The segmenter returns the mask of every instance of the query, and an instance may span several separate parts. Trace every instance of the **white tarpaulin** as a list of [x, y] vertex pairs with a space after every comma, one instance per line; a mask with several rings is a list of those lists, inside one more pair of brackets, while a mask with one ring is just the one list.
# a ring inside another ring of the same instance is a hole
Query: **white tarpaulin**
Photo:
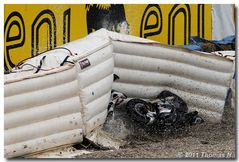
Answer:
[[235, 6], [230, 4], [213, 4], [212, 7], [212, 40], [219, 40], [231, 35], [235, 35]]

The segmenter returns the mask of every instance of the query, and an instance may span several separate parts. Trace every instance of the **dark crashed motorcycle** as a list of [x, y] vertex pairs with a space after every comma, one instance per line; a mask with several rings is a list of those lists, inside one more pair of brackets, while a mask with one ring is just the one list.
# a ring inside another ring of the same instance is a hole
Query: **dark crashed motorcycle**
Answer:
[[152, 126], [152, 125], [156, 126], [161, 130], [176, 130], [183, 127], [188, 126], [199, 124], [205, 121], [199, 116], [197, 111], [188, 112], [188, 108], [186, 103], [178, 96], [168, 91], [163, 91], [156, 97], [158, 98], [154, 100], [149, 102], [141, 99], [132, 99], [127, 102], [126, 106], [128, 114], [130, 115], [133, 120], [144, 125], [148, 126]]

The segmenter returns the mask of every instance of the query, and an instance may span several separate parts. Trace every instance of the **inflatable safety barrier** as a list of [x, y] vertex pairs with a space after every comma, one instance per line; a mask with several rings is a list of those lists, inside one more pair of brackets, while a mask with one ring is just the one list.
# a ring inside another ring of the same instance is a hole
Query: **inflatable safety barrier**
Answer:
[[[107, 108], [110, 98], [110, 93], [112, 88], [126, 94], [129, 98], [133, 97], [147, 99], [155, 98], [162, 90], [168, 90], [180, 96], [187, 104], [190, 110], [197, 110], [205, 121], [214, 122], [220, 122], [223, 114], [225, 101], [231, 84], [234, 72], [233, 67], [234, 62], [227, 58], [210, 53], [197, 52], [172, 46], [163, 45], [157, 42], [128, 35], [111, 32], [101, 29], [80, 40], [74, 41], [25, 61], [14, 68], [11, 73], [4, 76], [4, 107], [5, 112], [4, 120], [5, 128], [4, 132], [5, 152], [5, 157], [10, 158], [59, 146], [72, 143], [81, 142], [83, 138], [92, 133], [104, 123], [107, 115]], [[113, 73], [120, 77], [113, 84]]]
[[62, 145], [74, 143], [83, 141], [83, 137], [104, 123], [107, 113], [107, 107], [109, 102], [111, 89], [112, 89], [114, 60], [112, 53], [112, 44], [109, 38], [105, 37], [103, 38], [86, 38], [69, 43], [28, 60], [17, 68], [14, 68], [11, 73], [4, 76], [4, 83], [5, 117], [4, 115], [5, 133], [5, 157], [9, 158], [39, 151]]
[[107, 35], [112, 39], [115, 64], [114, 73], [118, 75], [120, 79], [113, 83], [113, 89], [117, 90], [124, 93], [129, 97], [143, 98], [147, 99], [154, 98], [163, 90], [168, 90], [178, 95], [187, 103], [190, 110], [197, 110], [207, 121], [214, 122], [220, 122], [222, 117], [225, 102], [228, 90], [230, 86], [233, 75], [233, 61], [229, 59], [211, 54], [187, 50], [182, 48], [164, 45], [157, 43], [153, 41], [132, 36], [109, 32], [103, 30], [97, 33], [97, 32], [90, 34], [93, 36]]

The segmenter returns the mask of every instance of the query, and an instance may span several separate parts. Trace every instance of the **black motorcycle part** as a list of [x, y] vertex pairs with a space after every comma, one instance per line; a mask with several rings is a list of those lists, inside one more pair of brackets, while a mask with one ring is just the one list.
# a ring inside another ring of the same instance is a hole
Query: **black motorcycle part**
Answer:
[[149, 111], [155, 112], [153, 111], [155, 111], [152, 104], [149, 103], [143, 100], [139, 99], [132, 99], [128, 101], [126, 105], [127, 111], [129, 115], [130, 115], [132, 119], [136, 121], [141, 123], [146, 124], [150, 121], [150, 118], [146, 116]]
[[182, 112], [188, 112], [188, 108], [186, 103], [181, 98], [175, 94], [172, 93], [172, 92], [165, 90], [166, 91], [162, 91], [157, 97], [159, 99], [163, 101], [164, 102], [166, 102], [166, 100], [169, 104], [174, 106], [174, 109], [175, 107], [177, 111]]

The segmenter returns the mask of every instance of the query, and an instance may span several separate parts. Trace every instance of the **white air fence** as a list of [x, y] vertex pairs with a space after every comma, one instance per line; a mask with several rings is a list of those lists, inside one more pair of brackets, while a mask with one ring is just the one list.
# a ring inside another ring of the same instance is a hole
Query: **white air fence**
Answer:
[[[8, 74], [4, 76], [4, 93], [5, 114], [4, 118], [5, 124], [4, 136], [5, 148], [5, 157], [14, 157], [51, 148], [58, 146], [80, 142], [89, 134], [104, 123], [106, 118], [111, 89], [114, 89], [124, 93], [129, 97], [134, 97], [147, 99], [154, 98], [163, 90], [168, 90], [180, 96], [187, 104], [190, 110], [197, 110], [204, 119], [209, 122], [219, 122], [221, 121], [228, 90], [230, 86], [233, 74], [233, 60], [207, 53], [197, 52], [170, 46], [162, 45], [153, 41], [111, 32], [102, 29], [82, 39], [64, 45], [60, 48], [50, 51], [28, 60], [22, 65], [20, 70], [14, 69], [15, 73]], [[113, 73], [118, 75], [120, 79], [113, 83]], [[38, 67], [42, 63], [39, 73], [31, 65]], [[61, 66], [60, 65], [66, 58], [67, 62]]]

